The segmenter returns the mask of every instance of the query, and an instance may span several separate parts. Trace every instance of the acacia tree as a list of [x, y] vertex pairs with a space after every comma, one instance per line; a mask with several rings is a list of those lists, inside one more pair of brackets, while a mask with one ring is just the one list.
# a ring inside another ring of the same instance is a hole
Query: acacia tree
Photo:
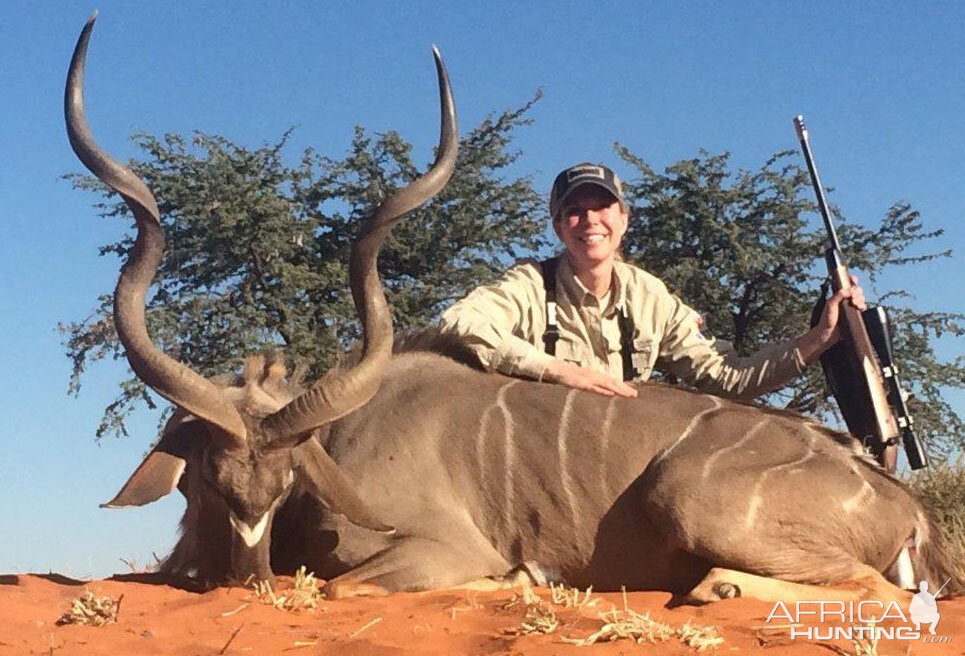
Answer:
[[[419, 176], [409, 145], [395, 132], [373, 135], [357, 127], [348, 154], [336, 160], [306, 149], [296, 165], [285, 164], [283, 153], [290, 131], [274, 144], [251, 150], [220, 136], [196, 133], [189, 139], [173, 133], [160, 138], [141, 133], [132, 137], [144, 156], [128, 165], [143, 178], [157, 199], [168, 246], [147, 302], [147, 323], [158, 346], [205, 376], [240, 369], [244, 357], [262, 348], [283, 348], [289, 360], [312, 378], [324, 372], [359, 332], [347, 283], [348, 255], [360, 222], [385, 196]], [[504, 268], [507, 260], [538, 250], [544, 243], [545, 210], [528, 177], [503, 177], [520, 154], [511, 148], [514, 129], [529, 123], [526, 114], [539, 95], [523, 106], [488, 118], [462, 138], [455, 174], [445, 190], [398, 225], [380, 253], [380, 269], [397, 327], [419, 327], [434, 318], [445, 305]], [[95, 360], [124, 357], [111, 320], [112, 294], [103, 294], [89, 317], [59, 326], [73, 367], [69, 392], [78, 394], [86, 367]], [[134, 376], [120, 383], [119, 394], [105, 410], [97, 435], [125, 434], [124, 419], [139, 403], [154, 408], [154, 395]], [[69, 176], [76, 187], [94, 190], [106, 198], [96, 206], [101, 216], [133, 223], [129, 210], [117, 195], [89, 176]], [[101, 249], [99, 254], [126, 257], [134, 242], [130, 233]]]
[[[148, 325], [160, 347], [205, 375], [240, 369], [244, 356], [267, 346], [279, 346], [313, 378], [323, 372], [358, 334], [344, 269], [359, 220], [386, 195], [418, 175], [409, 144], [394, 132], [374, 136], [357, 127], [348, 155], [335, 159], [307, 150], [294, 166], [283, 161], [288, 132], [276, 144], [252, 150], [215, 135], [134, 136], [145, 157], [130, 164], [157, 196], [169, 245], [148, 303]], [[624, 244], [626, 257], [665, 280], [671, 289], [704, 315], [709, 332], [744, 354], [803, 332], [826, 273], [821, 262], [824, 231], [808, 221], [814, 217], [807, 174], [783, 152], [770, 157], [759, 170], [730, 172], [727, 153], [679, 161], [659, 172], [622, 145], [615, 151], [637, 175], [625, 185], [634, 216]], [[529, 123], [527, 113], [538, 97], [522, 107], [487, 119], [462, 138], [455, 176], [443, 192], [396, 227], [380, 254], [380, 266], [397, 327], [422, 327], [465, 291], [501, 271], [510, 260], [545, 247], [546, 205], [528, 177], [502, 178], [520, 153], [510, 150], [514, 129]], [[895, 337], [903, 377], [914, 394], [910, 406], [932, 451], [945, 452], [965, 444], [962, 421], [942, 396], [943, 389], [964, 386], [965, 362], [940, 360], [934, 349], [936, 336], [965, 334], [961, 314], [917, 311], [900, 304], [909, 294], [895, 289], [880, 295], [898, 326]], [[896, 203], [874, 229], [837, 219], [848, 262], [872, 285], [888, 270], [950, 255], [947, 251], [911, 255], [941, 236], [941, 231], [927, 231], [911, 206]], [[111, 322], [112, 295], [104, 294], [88, 318], [60, 326], [73, 367], [70, 390], [76, 395], [89, 362], [123, 355]], [[819, 367], [811, 367], [805, 375], [765, 400], [827, 419], [835, 413]], [[141, 402], [153, 407], [152, 394], [133, 376], [121, 383], [118, 396], [106, 409], [97, 434], [124, 434], [124, 417]], [[126, 205], [93, 178], [72, 175], [74, 185], [106, 195], [97, 207], [103, 217], [132, 221]], [[129, 235], [100, 251], [125, 257], [133, 242]]]
[[[729, 154], [711, 155], [702, 150], [697, 158], [680, 161], [659, 172], [627, 148], [616, 143], [616, 152], [637, 174], [625, 187], [634, 214], [624, 242], [626, 258], [662, 278], [671, 289], [703, 314], [709, 334], [730, 343], [738, 353], [746, 355], [766, 344], [789, 339], [805, 331], [827, 273], [821, 258], [827, 239], [823, 227], [811, 223], [817, 208], [811, 201], [808, 172], [789, 160], [793, 152], [780, 152], [768, 159], [758, 171], [729, 171]], [[965, 445], [962, 420], [942, 396], [942, 389], [965, 387], [965, 363], [961, 358], [946, 363], [935, 353], [934, 339], [946, 334], [961, 337], [965, 332], [962, 314], [916, 311], [899, 303], [911, 297], [904, 289], [883, 292], [877, 300], [887, 307], [895, 325], [895, 344], [903, 379], [913, 394], [910, 403], [918, 431], [932, 452], [941, 455]], [[872, 289], [887, 270], [949, 256], [951, 251], [923, 252], [941, 236], [942, 230], [926, 230], [918, 213], [905, 203], [895, 203], [877, 227], [867, 228], [847, 221], [837, 213], [838, 231], [847, 262]], [[766, 402], [830, 419], [835, 416], [835, 407], [819, 367], [810, 367], [805, 375], [765, 398]]]

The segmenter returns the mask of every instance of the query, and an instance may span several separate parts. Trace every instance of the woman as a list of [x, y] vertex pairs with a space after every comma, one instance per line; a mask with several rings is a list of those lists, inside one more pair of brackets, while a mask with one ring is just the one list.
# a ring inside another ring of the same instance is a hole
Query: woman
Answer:
[[630, 216], [618, 176], [606, 166], [584, 163], [563, 170], [555, 179], [549, 201], [554, 230], [566, 249], [560, 257], [546, 263], [525, 260], [511, 268], [496, 283], [479, 287], [444, 313], [440, 330], [460, 337], [485, 368], [511, 375], [552, 382], [605, 395], [634, 397], [637, 391], [626, 382], [646, 380], [656, 366], [705, 391], [732, 398], [749, 399], [779, 387], [795, 377], [840, 338], [841, 303], [848, 301], [863, 309], [863, 292], [857, 285], [836, 293], [827, 303], [818, 324], [799, 337], [780, 344], [768, 346], [745, 358], [701, 335], [699, 315], [670, 293], [658, 278], [617, 258]]

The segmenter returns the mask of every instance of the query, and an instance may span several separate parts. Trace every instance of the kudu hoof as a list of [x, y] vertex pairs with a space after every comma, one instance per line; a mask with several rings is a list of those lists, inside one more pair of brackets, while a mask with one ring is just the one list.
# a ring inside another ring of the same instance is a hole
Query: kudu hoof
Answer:
[[726, 572], [712, 570], [704, 580], [690, 591], [683, 599], [684, 604], [701, 605], [742, 596], [742, 592], [739, 585], [726, 580]]
[[718, 595], [719, 599], [727, 599], [736, 598], [741, 596], [741, 590], [738, 585], [727, 582], [719, 582], [714, 585], [714, 592]]

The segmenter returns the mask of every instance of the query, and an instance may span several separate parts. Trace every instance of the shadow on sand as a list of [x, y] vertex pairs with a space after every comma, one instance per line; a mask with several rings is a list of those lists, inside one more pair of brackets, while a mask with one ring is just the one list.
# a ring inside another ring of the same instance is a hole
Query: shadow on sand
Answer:
[[179, 575], [162, 573], [127, 573], [123, 574], [116, 574], [107, 579], [113, 581], [138, 583], [150, 585], [168, 586], [188, 592], [201, 593], [207, 592], [218, 587], [216, 584]]

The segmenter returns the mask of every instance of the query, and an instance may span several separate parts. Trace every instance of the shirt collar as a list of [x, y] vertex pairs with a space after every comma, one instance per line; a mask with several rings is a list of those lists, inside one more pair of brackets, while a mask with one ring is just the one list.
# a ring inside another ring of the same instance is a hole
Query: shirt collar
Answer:
[[[566, 297], [576, 304], [582, 304], [587, 302], [587, 297], [596, 298], [575, 275], [565, 254], [559, 255], [558, 275], [560, 283]], [[624, 306], [626, 299], [626, 284], [625, 275], [619, 261], [614, 263], [612, 284], [608, 303], [602, 312], [602, 316], [611, 316]]]

